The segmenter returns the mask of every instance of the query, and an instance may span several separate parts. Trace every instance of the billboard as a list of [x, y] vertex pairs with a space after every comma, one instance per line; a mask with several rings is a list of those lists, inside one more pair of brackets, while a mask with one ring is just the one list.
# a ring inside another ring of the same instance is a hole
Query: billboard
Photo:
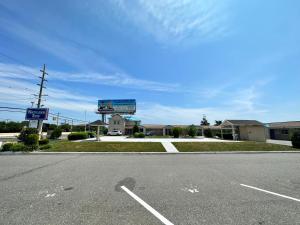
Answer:
[[136, 100], [134, 99], [116, 99], [114, 100], [98, 100], [98, 112], [101, 114], [113, 114], [117, 113], [122, 114], [134, 114], [136, 111]]
[[48, 119], [48, 115], [49, 109], [47, 108], [28, 108], [26, 111], [26, 115], [25, 119], [28, 120], [46, 120]]

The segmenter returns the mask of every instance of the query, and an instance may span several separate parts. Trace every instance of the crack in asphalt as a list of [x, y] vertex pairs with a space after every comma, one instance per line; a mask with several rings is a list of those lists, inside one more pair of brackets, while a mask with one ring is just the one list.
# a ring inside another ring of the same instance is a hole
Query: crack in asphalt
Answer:
[[59, 163], [80, 157], [81, 156], [75, 156], [77, 157], [73, 157], [61, 160], [51, 163], [44, 165], [25, 171], [9, 176], [8, 177], [0, 178], [0, 182], [1, 182], [13, 179], [33, 172], [37, 170], [52, 166], [59, 164]]

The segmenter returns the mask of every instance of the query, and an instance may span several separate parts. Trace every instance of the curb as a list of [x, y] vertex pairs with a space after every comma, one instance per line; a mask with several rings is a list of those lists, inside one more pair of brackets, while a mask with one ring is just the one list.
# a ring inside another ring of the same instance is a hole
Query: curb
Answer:
[[63, 154], [68, 155], [73, 154], [85, 155], [83, 154], [90, 155], [94, 154], [97, 155], [175, 155], [179, 155], [200, 154], [259, 154], [280, 153], [300, 153], [300, 151], [228, 151], [224, 152], [217, 151], [213, 152], [1, 152], [0, 155], [52, 155], [61, 155]]

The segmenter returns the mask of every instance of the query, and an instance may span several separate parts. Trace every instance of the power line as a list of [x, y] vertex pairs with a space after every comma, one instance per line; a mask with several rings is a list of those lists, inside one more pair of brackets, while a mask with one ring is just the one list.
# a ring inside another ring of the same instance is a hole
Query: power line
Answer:
[[[6, 54], [2, 52], [0, 52], [0, 56], [1, 55], [9, 59], [22, 65], [26, 67], [28, 66], [23, 62], [22, 62], [19, 60]], [[17, 68], [20, 70], [28, 74], [35, 75], [33, 76], [38, 76], [38, 75], [31, 72], [25, 70], [21, 68]]]
[[[25, 108], [11, 107], [6, 107], [0, 106], [0, 111], [16, 110], [14, 111], [19, 112], [25, 113], [26, 111], [26, 109]], [[88, 121], [82, 120], [70, 117], [59, 115], [60, 120], [61, 119], [64, 119], [69, 121], [74, 120], [72, 121], [83, 122], [90, 122]], [[55, 116], [56, 116], [58, 115], [54, 113], [50, 113], [50, 111], [48, 115]]]

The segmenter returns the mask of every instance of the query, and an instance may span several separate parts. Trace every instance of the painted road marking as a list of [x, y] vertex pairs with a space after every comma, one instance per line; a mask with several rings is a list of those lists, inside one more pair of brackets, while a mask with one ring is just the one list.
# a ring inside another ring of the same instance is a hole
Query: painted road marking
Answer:
[[158, 212], [144, 201], [132, 192], [127, 188], [125, 186], [121, 186], [122, 189], [134, 199], [138, 202], [145, 208], [149, 211], [163, 223], [163, 224], [168, 225], [175, 225], [172, 223]]
[[239, 184], [242, 186], [250, 188], [256, 190], [264, 192], [270, 194], [285, 198], [296, 201], [300, 202], [300, 199], [295, 198], [285, 195], [284, 195], [277, 193], [269, 191], [255, 187], [243, 184]]
[[173, 153], [177, 153], [178, 151], [176, 147], [170, 142], [161, 142], [161, 143], [167, 152]]

